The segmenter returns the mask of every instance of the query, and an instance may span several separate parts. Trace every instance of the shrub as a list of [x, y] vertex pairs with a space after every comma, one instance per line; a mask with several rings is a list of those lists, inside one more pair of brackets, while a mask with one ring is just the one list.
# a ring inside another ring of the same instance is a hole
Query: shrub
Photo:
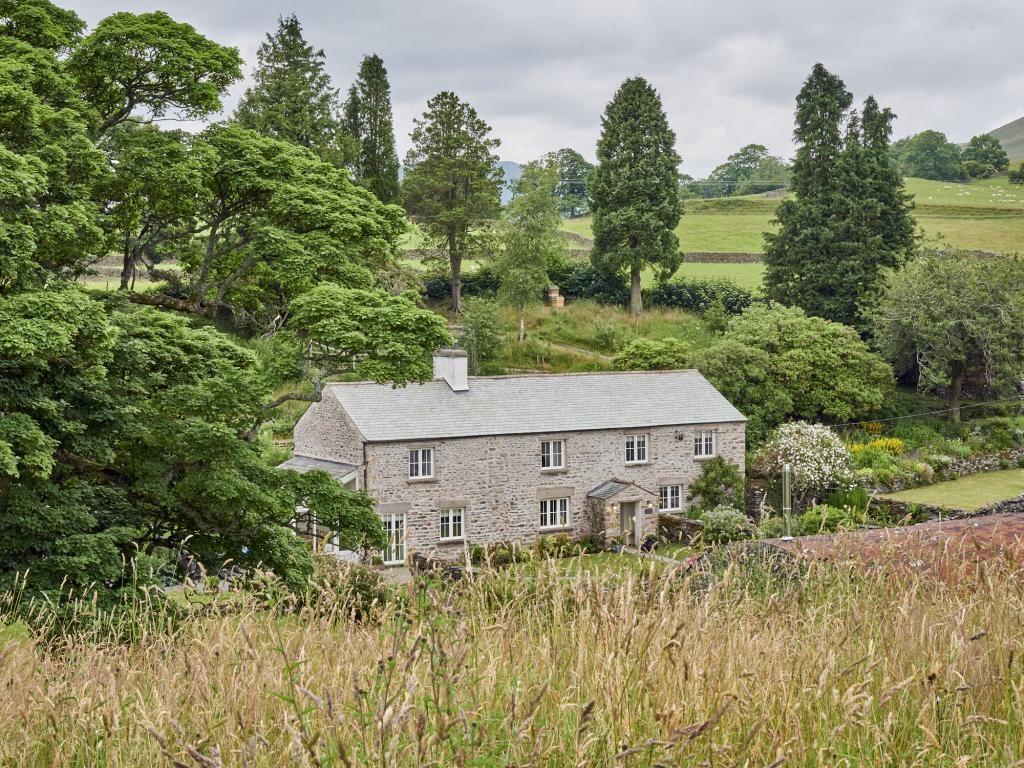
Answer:
[[464, 311], [462, 315], [463, 332], [461, 342], [467, 353], [470, 374], [478, 375], [485, 366], [495, 361], [501, 351], [504, 330], [503, 323], [499, 309], [495, 301], [482, 298], [471, 298], [464, 301]]
[[842, 508], [825, 505], [816, 505], [805, 511], [799, 518], [796, 527], [801, 535], [812, 535], [822, 533], [831, 533], [841, 530], [850, 530], [864, 526], [867, 521], [866, 513], [848, 507]]
[[703, 462], [700, 475], [691, 484], [687, 497], [690, 502], [694, 503], [697, 510], [708, 510], [722, 506], [737, 507], [743, 505], [744, 481], [739, 467], [726, 461], [723, 457], [718, 456]]
[[850, 509], [862, 513], [867, 513], [871, 500], [871, 495], [866, 489], [860, 486], [855, 486], [848, 489], [842, 489], [834, 491], [827, 496], [827, 504], [833, 507]]
[[[467, 297], [481, 296], [494, 297], [501, 283], [498, 276], [489, 265], [485, 264], [473, 271], [464, 271], [462, 275], [462, 296]], [[433, 299], [442, 300], [450, 298], [451, 294], [451, 280], [450, 275], [440, 274], [431, 276], [425, 279], [423, 289], [427, 296]]]
[[761, 521], [758, 527], [759, 534], [764, 538], [779, 538], [785, 535], [785, 520], [781, 517], [776, 516], [774, 517], [766, 518]]
[[636, 339], [623, 346], [613, 359], [613, 365], [620, 370], [665, 370], [686, 368], [691, 344], [675, 338], [666, 338], [661, 340], [645, 339]]
[[559, 286], [561, 295], [569, 299], [588, 299], [605, 304], [625, 305], [629, 300], [629, 289], [624, 280], [618, 275], [608, 276], [598, 271], [590, 262], [576, 261], [567, 261], [550, 267], [548, 274], [551, 282]]
[[704, 524], [702, 536], [705, 543], [719, 545], [750, 538], [752, 533], [752, 524], [745, 514], [728, 505], [724, 504], [703, 512], [699, 516]]
[[851, 486], [853, 482], [852, 457], [837, 435], [827, 426], [802, 422], [793, 422], [779, 427], [755, 458], [754, 464], [759, 471], [769, 476], [780, 477], [785, 464], [791, 464], [793, 475], [793, 490], [797, 500], [801, 501], [810, 493]]
[[659, 285], [648, 294], [652, 304], [668, 307], [673, 307], [702, 314], [706, 313], [718, 303], [729, 315], [738, 315], [754, 302], [753, 293], [729, 280], [688, 280], [677, 279]]

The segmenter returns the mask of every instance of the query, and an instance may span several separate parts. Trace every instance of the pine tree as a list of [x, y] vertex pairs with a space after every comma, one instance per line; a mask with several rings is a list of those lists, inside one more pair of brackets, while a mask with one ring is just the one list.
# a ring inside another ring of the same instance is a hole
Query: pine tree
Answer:
[[361, 64], [356, 83], [350, 89], [345, 108], [345, 123], [347, 132], [358, 139], [358, 158], [356, 162], [356, 180], [371, 191], [384, 203], [397, 202], [399, 197], [398, 160], [395, 144], [389, 82], [386, 69], [381, 58], [375, 54], [365, 56]]
[[592, 201], [594, 244], [591, 258], [595, 266], [605, 274], [629, 273], [631, 285], [630, 306], [634, 314], [642, 313], [641, 272], [645, 266], [654, 266], [661, 277], [670, 276], [680, 265], [679, 243], [674, 231], [681, 215], [678, 178], [680, 158], [675, 149], [675, 135], [669, 126], [658, 94], [645, 79], [637, 77], [623, 82], [602, 116], [602, 133], [597, 146], [598, 165], [590, 179], [589, 190]]
[[338, 90], [332, 87], [323, 50], [316, 50], [305, 41], [298, 18], [293, 14], [279, 19], [277, 32], [268, 35], [258, 50], [254, 85], [247, 90], [236, 110], [235, 119], [240, 125], [270, 137], [285, 140], [309, 148], [323, 159], [339, 167], [351, 159], [352, 143], [344, 134], [339, 116]]
[[496, 218], [500, 210], [500, 192], [503, 176], [495, 152], [501, 141], [490, 136], [491, 127], [480, 118], [473, 107], [451, 92], [445, 90], [429, 100], [423, 117], [416, 120], [411, 137], [413, 145], [405, 159], [406, 173], [403, 188], [407, 209], [447, 254], [451, 271], [451, 295], [453, 312], [460, 313], [462, 309], [461, 288], [461, 266], [468, 251], [471, 229]]
[[782, 202], [777, 210], [778, 232], [765, 235], [766, 286], [769, 298], [804, 309], [807, 313], [851, 325], [864, 326], [859, 317], [859, 304], [879, 287], [882, 268], [899, 265], [914, 243], [914, 232], [909, 200], [888, 149], [893, 114], [870, 97], [865, 101], [863, 119], [850, 109], [852, 97], [841, 80], [817, 63], [798, 95], [794, 136], [799, 146], [793, 166], [792, 187], [795, 197]]

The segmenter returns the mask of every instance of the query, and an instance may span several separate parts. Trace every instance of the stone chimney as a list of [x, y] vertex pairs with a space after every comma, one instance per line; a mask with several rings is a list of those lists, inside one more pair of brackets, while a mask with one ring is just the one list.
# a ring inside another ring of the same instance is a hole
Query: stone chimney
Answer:
[[444, 379], [453, 392], [469, 391], [468, 376], [468, 359], [467, 352], [461, 349], [443, 348], [435, 351], [433, 357], [433, 376], [435, 380]]

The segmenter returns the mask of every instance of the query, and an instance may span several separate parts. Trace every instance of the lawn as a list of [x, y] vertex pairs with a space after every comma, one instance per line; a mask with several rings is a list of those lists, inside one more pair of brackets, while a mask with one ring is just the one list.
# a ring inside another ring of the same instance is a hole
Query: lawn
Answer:
[[915, 503], [966, 511], [972, 511], [987, 505], [1024, 494], [1024, 469], [1013, 469], [975, 474], [951, 481], [943, 482], [886, 495], [882, 497], [908, 503]]
[[[673, 277], [680, 278], [707, 280], [729, 280], [740, 286], [756, 293], [760, 291], [762, 286], [765, 268], [762, 263], [715, 263], [694, 262], [683, 264]], [[653, 273], [650, 277], [653, 286]]]
[[[923, 231], [925, 243], [942, 247], [1003, 252], [1018, 252], [1024, 250], [1024, 187], [1009, 184], [1005, 177], [956, 184], [912, 178], [905, 179], [907, 191], [914, 196], [916, 220]], [[763, 252], [763, 233], [772, 230], [772, 220], [779, 198], [746, 197], [684, 202], [684, 214], [676, 230], [683, 252]], [[588, 238], [592, 236], [590, 217], [563, 221], [563, 229]]]

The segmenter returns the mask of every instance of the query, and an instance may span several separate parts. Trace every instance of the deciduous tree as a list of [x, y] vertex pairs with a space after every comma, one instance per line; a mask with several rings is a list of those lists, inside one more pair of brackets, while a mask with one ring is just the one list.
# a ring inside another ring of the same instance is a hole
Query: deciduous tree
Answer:
[[592, 199], [594, 242], [591, 257], [595, 266], [606, 274], [627, 273], [630, 279], [630, 307], [634, 314], [642, 313], [641, 272], [646, 267], [653, 267], [661, 278], [671, 276], [682, 262], [675, 230], [682, 212], [679, 199], [678, 167], [681, 160], [675, 149], [675, 135], [669, 126], [658, 93], [642, 78], [632, 78], [622, 84], [602, 115], [602, 132], [597, 145], [598, 164], [590, 179], [589, 191]]
[[1012, 395], [1024, 376], [1024, 266], [1018, 257], [998, 256], [979, 258], [972, 253], [923, 251], [901, 270], [890, 273], [882, 295], [871, 313], [876, 343], [901, 374], [916, 374], [919, 388], [943, 390], [955, 421], [959, 419], [960, 402], [966, 390], [978, 395]]
[[491, 127], [479, 117], [473, 107], [451, 92], [445, 90], [429, 100], [423, 117], [416, 120], [411, 137], [413, 145], [405, 160], [406, 175], [403, 186], [405, 201], [409, 211], [446, 253], [451, 271], [451, 298], [453, 312], [462, 311], [461, 280], [462, 264], [467, 252], [470, 230], [496, 218], [500, 209], [500, 193], [503, 175], [495, 151], [501, 142], [490, 135]]
[[186, 23], [178, 22], [162, 11], [139, 14], [120, 12], [103, 19], [89, 35], [76, 45], [68, 63], [68, 68], [82, 90], [86, 99], [99, 114], [98, 135], [102, 136], [115, 126], [142, 112], [145, 120], [155, 120], [170, 115], [179, 120], [203, 119], [221, 109], [221, 97], [230, 85], [241, 78], [241, 59], [236, 48], [222, 46], [207, 39]]
[[499, 251], [494, 267], [500, 281], [498, 300], [519, 312], [519, 341], [525, 339], [525, 311], [527, 306], [538, 303], [548, 282], [548, 268], [564, 256], [564, 240], [561, 233], [557, 198], [552, 194], [558, 182], [558, 170], [556, 166], [531, 163], [523, 167], [522, 175], [514, 186], [515, 194], [505, 210], [500, 230]]
[[989, 134], [983, 134], [972, 137], [969, 143], [963, 150], [961, 156], [968, 173], [973, 177], [986, 177], [1005, 170], [1009, 167], [1009, 156], [1003, 148], [999, 139]]

